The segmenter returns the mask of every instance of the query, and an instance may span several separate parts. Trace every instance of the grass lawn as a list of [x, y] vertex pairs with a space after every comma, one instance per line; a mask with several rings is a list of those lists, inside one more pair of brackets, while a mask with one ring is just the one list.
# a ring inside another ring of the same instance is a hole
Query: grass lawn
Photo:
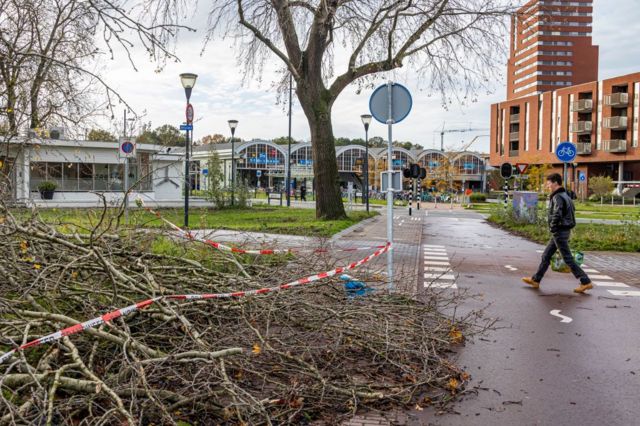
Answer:
[[[577, 224], [572, 233], [570, 244], [572, 249], [583, 251], [610, 251], [633, 252], [640, 252], [640, 225], [627, 224], [623, 225], [589, 224]], [[544, 244], [548, 242], [550, 235], [546, 227], [543, 227], [536, 224], [522, 224], [507, 220], [496, 214], [492, 214], [488, 219], [488, 221], [497, 225], [502, 228], [536, 242]]]
[[[576, 209], [576, 218], [595, 219], [630, 220], [640, 220], [640, 205], [636, 206], [621, 206], [601, 205], [594, 203], [579, 203], [575, 203]], [[467, 209], [477, 211], [481, 213], [488, 213], [500, 203], [478, 203], [467, 207]]]
[[[328, 237], [362, 220], [379, 214], [375, 212], [354, 211], [350, 213], [348, 218], [343, 220], [329, 221], [316, 219], [315, 210], [265, 206], [258, 206], [248, 209], [230, 209], [218, 210], [202, 208], [190, 208], [189, 221], [191, 228], [210, 229], [224, 229], [298, 235], [324, 237]], [[68, 229], [75, 226], [86, 229], [93, 228], [98, 222], [100, 210], [96, 209], [41, 209], [38, 213], [47, 223], [64, 227]], [[134, 209], [130, 213], [130, 224], [135, 227], [156, 228], [165, 226], [162, 221], [146, 211]], [[160, 209], [162, 216], [179, 226], [183, 225], [183, 209]], [[26, 217], [29, 213], [24, 211], [13, 212], [18, 216]]]

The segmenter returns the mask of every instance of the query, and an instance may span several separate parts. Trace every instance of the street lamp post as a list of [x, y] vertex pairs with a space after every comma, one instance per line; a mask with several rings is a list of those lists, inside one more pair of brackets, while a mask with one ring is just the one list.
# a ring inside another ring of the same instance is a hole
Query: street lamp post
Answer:
[[234, 205], [235, 193], [235, 147], [234, 140], [235, 130], [238, 124], [238, 120], [228, 120], [228, 122], [231, 132], [232, 155], [231, 162], [231, 181], [232, 179], [231, 203], [232, 207]]
[[365, 171], [364, 177], [365, 183], [365, 188], [362, 188], [366, 194], [366, 210], [369, 214], [369, 182], [368, 169], [369, 171], [368, 162], [368, 132], [369, 126], [372, 120], [372, 116], [369, 114], [364, 114], [360, 116], [365, 129], [365, 159], [364, 163]]
[[290, 169], [291, 165], [291, 144], [292, 140], [291, 136], [292, 128], [292, 76], [290, 73], [289, 78], [289, 95], [288, 128], [288, 147], [287, 162], [286, 185], [286, 191], [287, 207], [290, 207], [291, 203], [291, 196], [290, 192], [291, 180], [291, 173]]
[[[190, 166], [189, 162], [190, 154], [190, 131], [186, 129], [185, 152], [185, 192], [184, 215], [184, 227], [187, 229], [188, 225], [189, 195], [191, 182], [190, 181]], [[180, 75], [181, 83], [185, 91], [187, 103], [187, 110], [189, 110], [190, 101], [190, 97], [198, 75], [191, 73], [182, 73]], [[192, 124], [190, 119], [187, 116], [187, 125]]]

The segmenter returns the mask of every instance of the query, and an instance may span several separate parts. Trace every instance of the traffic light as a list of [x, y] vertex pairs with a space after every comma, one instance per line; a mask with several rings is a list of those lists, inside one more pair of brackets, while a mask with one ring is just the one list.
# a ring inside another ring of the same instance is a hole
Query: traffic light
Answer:
[[420, 175], [420, 166], [417, 164], [411, 164], [410, 167], [410, 173], [412, 178], [418, 178]]
[[501, 175], [504, 179], [508, 179], [512, 177], [513, 173], [513, 167], [510, 162], [506, 162], [501, 165], [500, 171]]
[[408, 178], [407, 179], [411, 178], [411, 170], [408, 168], [404, 169], [403, 170], [403, 174], [404, 178]]
[[427, 173], [425, 168], [420, 168], [420, 173], [419, 178], [421, 179], [425, 179]]

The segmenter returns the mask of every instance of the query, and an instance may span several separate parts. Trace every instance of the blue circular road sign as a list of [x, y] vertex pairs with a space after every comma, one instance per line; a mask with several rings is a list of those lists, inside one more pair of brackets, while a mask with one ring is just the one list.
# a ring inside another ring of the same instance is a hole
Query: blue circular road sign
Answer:
[[134, 150], [134, 145], [132, 142], [128, 141], [122, 143], [121, 148], [122, 152], [126, 154], [131, 154]]
[[393, 120], [393, 124], [398, 123], [407, 117], [412, 107], [412, 98], [410, 93], [406, 87], [396, 83], [391, 83], [391, 117], [389, 113], [389, 85], [387, 84], [378, 87], [370, 97], [369, 106], [371, 114], [376, 120], [386, 125], [389, 119]]
[[568, 142], [562, 142], [557, 146], [555, 151], [557, 158], [561, 161], [566, 163], [571, 162], [575, 159], [577, 152], [575, 144]]

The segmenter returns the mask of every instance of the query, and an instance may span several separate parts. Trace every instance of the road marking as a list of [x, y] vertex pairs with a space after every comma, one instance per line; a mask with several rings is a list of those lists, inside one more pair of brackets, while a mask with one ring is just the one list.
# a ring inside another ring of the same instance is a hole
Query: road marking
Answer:
[[423, 245], [423, 247], [436, 248], [445, 248], [445, 246], [441, 245], [425, 245], [427, 244]]
[[447, 274], [429, 273], [425, 273], [424, 276], [425, 279], [429, 279], [450, 280], [455, 280], [455, 276], [452, 274]]
[[596, 286], [609, 287], [623, 287], [625, 288], [630, 286], [620, 282], [606, 281], [593, 281], [593, 282]]
[[602, 280], [612, 280], [613, 278], [609, 277], [611, 276], [603, 275], [592, 275], [588, 278]]
[[640, 291], [630, 291], [612, 290], [608, 290], [609, 293], [616, 296], [627, 296], [640, 297]]
[[447, 272], [451, 270], [450, 268], [440, 267], [425, 267], [425, 271], [442, 272]]
[[424, 288], [428, 288], [430, 287], [434, 288], [451, 289], [456, 289], [458, 288], [455, 282], [454, 283], [450, 283], [430, 282], [425, 282], [424, 284]]
[[425, 248], [424, 251], [425, 254], [445, 254], [447, 253], [445, 249], [435, 249]]
[[424, 247], [423, 250], [426, 251], [442, 252], [446, 252], [446, 249], [444, 248], [438, 248], [428, 247]]
[[425, 255], [424, 258], [425, 260], [429, 260], [444, 261], [449, 260], [447, 256], [441, 256]]
[[583, 267], [583, 271], [587, 273], [598, 273], [600, 272], [594, 269], [584, 269]]
[[551, 310], [550, 313], [553, 316], [557, 316], [555, 317], [561, 318], [561, 322], [564, 323], [570, 323], [574, 320], [572, 318], [567, 316], [563, 315], [560, 314], [561, 310]]
[[443, 262], [437, 261], [425, 260], [424, 263], [426, 265], [437, 265], [446, 266], [450, 266], [449, 262]]
[[509, 269], [511, 271], [517, 271], [518, 269], [510, 265], [505, 265], [505, 268]]
[[536, 250], [536, 253], [542, 253], [545, 251], [543, 250]]

